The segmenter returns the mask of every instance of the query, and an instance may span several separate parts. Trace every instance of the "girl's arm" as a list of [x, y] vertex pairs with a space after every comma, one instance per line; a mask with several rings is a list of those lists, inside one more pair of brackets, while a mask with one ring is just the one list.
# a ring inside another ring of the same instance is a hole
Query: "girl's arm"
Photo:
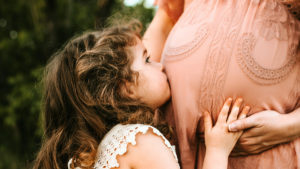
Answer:
[[165, 11], [164, 9], [160, 8], [159, 8], [156, 13], [152, 21], [146, 31], [143, 37], [143, 43], [151, 57], [151, 59], [155, 61], [160, 62], [161, 56], [164, 46], [164, 45], [169, 33], [171, 30], [174, 24], [171, 19]]
[[[231, 107], [232, 99], [227, 99], [218, 117], [217, 123], [213, 126], [211, 116], [208, 112], [205, 112], [204, 117], [205, 134], [205, 138], [206, 152], [203, 167], [203, 169], [227, 169], [228, 157], [240, 136], [241, 136], [242, 132], [228, 132], [228, 124], [238, 119], [245, 118], [247, 113], [249, 112], [249, 108], [247, 105], [240, 114], [240, 107], [242, 103], [242, 99], [238, 99], [234, 104], [232, 108]], [[229, 115], [230, 108], [231, 111]]]
[[277, 112], [269, 110], [256, 113], [244, 119], [233, 122], [230, 126], [230, 131], [238, 131], [242, 130], [247, 129], [243, 134], [240, 139], [240, 141], [233, 153], [233, 155], [243, 155], [256, 154], [271, 148], [276, 145], [294, 140], [300, 136], [300, 107], [292, 112], [287, 114], [281, 114]]

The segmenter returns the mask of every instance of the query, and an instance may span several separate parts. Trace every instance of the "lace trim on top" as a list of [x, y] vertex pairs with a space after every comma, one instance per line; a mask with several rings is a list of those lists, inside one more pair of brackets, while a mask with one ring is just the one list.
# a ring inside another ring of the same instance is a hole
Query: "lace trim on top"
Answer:
[[[163, 135], [160, 131], [153, 127], [148, 125], [138, 124], [132, 124], [124, 125], [118, 124], [109, 131], [105, 136], [101, 142], [98, 148], [97, 159], [94, 166], [95, 169], [106, 169], [115, 168], [119, 167], [119, 164], [117, 160], [117, 155], [122, 155], [126, 153], [127, 151], [127, 146], [130, 142], [132, 145], [136, 145], [136, 141], [135, 138], [138, 133], [146, 134], [150, 128], [152, 129], [154, 134], [161, 137], [164, 141], [164, 143], [172, 152], [176, 161], [178, 162], [178, 159], [176, 153], [175, 146], [172, 146], [170, 143]], [[71, 158], [68, 163], [68, 169], [71, 169], [72, 158]], [[81, 169], [80, 167], [76, 167], [75, 169]]]
[[160, 131], [153, 127], [148, 125], [136, 124], [123, 125], [119, 124], [113, 128], [109, 131], [101, 142], [98, 149], [97, 159], [98, 159], [95, 163], [94, 168], [99, 169], [107, 169], [119, 167], [119, 164], [117, 160], [117, 155], [122, 155], [127, 152], [127, 146], [130, 142], [132, 145], [136, 145], [136, 141], [135, 138], [138, 133], [146, 134], [150, 127], [152, 129], [154, 134], [163, 138], [164, 142], [165, 145], [169, 148], [170, 148], [177, 162], [178, 160], [176, 154], [175, 147], [170, 144], [170, 143], [163, 135]]

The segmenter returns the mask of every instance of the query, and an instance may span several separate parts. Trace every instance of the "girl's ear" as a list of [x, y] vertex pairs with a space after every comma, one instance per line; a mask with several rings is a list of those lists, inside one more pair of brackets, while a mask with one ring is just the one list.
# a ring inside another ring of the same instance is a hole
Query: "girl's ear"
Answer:
[[127, 81], [126, 80], [124, 87], [123, 85], [122, 93], [127, 96], [133, 99], [136, 99], [137, 98], [136, 85], [134, 83]]

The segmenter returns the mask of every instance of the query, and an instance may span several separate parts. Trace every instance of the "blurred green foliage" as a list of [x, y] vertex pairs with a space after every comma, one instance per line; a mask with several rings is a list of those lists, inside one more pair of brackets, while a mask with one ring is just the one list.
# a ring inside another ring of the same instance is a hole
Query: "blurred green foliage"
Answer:
[[0, 91], [1, 95], [0, 100], [0, 169], [15, 169], [30, 168], [37, 152], [40, 147], [43, 133], [41, 115], [41, 87], [39, 82], [42, 77], [43, 69], [51, 55], [57, 50], [70, 38], [74, 35], [84, 31], [103, 27], [112, 21], [107, 18], [133, 17], [139, 19], [146, 26], [152, 19], [154, 10], [145, 8], [142, 3], [132, 7], [123, 6], [123, 0], [18, 0], [12, 1], [0, 0]]

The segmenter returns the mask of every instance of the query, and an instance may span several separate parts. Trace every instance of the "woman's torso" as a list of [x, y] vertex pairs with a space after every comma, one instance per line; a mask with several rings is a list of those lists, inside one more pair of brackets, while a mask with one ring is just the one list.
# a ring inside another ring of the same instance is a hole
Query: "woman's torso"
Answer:
[[[171, 85], [174, 114], [174, 120], [176, 125], [183, 169], [194, 168], [190, 163], [195, 162], [194, 158], [197, 152], [196, 131], [203, 132], [202, 124], [198, 126], [199, 119], [201, 123], [201, 112], [206, 110], [210, 111], [215, 120], [224, 101], [228, 97], [242, 97], [252, 109], [251, 113], [269, 109], [275, 110], [281, 113], [289, 112], [300, 106], [299, 104], [300, 88], [299, 39], [300, 24], [287, 10], [283, 5], [274, 0], [238, 0], [234, 1], [224, 0], [194, 0], [187, 7], [168, 37], [163, 54], [163, 62]], [[300, 167], [300, 155], [296, 156], [300, 151], [300, 140], [289, 144], [280, 146], [260, 155], [231, 159], [229, 168], [291, 168]], [[201, 143], [198, 149], [198, 169], [204, 156], [204, 147]]]

